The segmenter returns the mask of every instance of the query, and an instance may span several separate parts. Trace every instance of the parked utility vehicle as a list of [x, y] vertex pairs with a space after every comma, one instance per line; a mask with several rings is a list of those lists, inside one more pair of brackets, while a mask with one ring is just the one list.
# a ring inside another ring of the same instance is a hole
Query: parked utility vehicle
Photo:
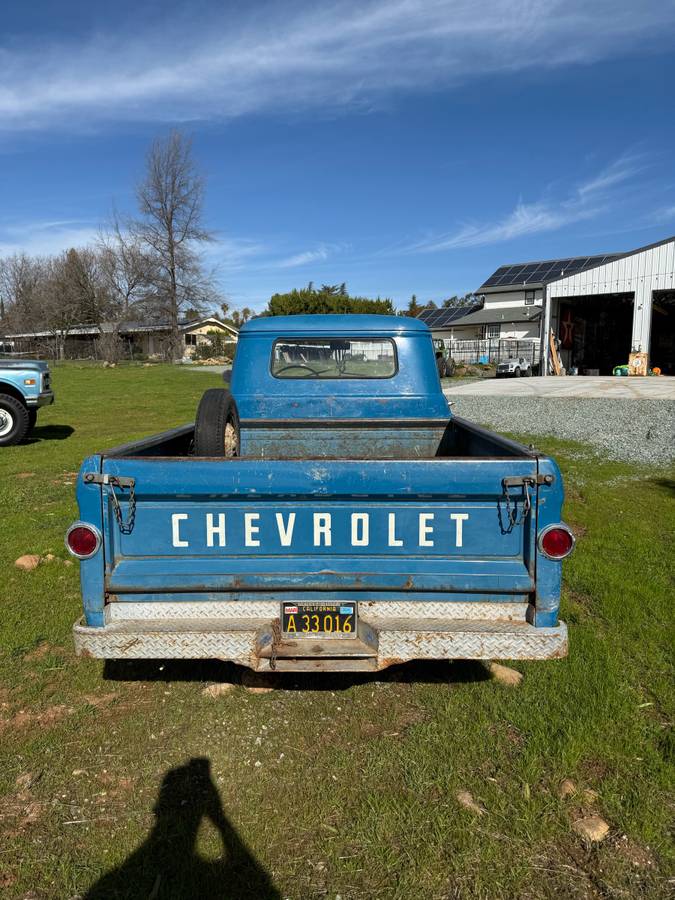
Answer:
[[0, 446], [17, 444], [27, 436], [35, 425], [39, 408], [54, 403], [54, 394], [51, 388], [51, 375], [47, 362], [31, 360], [8, 360], [0, 359]]
[[512, 357], [497, 364], [496, 377], [519, 377], [523, 376], [528, 377], [532, 375], [532, 368], [531, 363], [526, 357]]
[[84, 618], [73, 627], [77, 651], [94, 657], [209, 657], [230, 660], [257, 670], [376, 670], [401, 661], [423, 658], [551, 658], [567, 654], [566, 627], [558, 618], [562, 558], [572, 551], [573, 535], [561, 521], [563, 491], [559, 469], [550, 458], [451, 414], [439, 381], [431, 335], [425, 323], [404, 317], [330, 315], [258, 318], [242, 327], [229, 390], [211, 389], [203, 397], [195, 423], [91, 456], [82, 465], [77, 490], [81, 519], [70, 528], [65, 543], [81, 563]]

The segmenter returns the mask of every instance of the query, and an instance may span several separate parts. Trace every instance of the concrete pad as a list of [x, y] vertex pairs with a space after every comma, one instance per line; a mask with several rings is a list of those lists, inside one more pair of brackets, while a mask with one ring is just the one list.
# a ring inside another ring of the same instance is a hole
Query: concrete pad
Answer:
[[450, 398], [457, 395], [495, 397], [599, 398], [666, 400], [675, 400], [675, 377], [669, 376], [640, 377], [592, 376], [571, 376], [561, 377], [552, 376], [548, 377], [529, 377], [498, 379], [494, 378], [477, 380], [464, 383], [462, 379], [449, 379], [442, 381], [444, 393]]

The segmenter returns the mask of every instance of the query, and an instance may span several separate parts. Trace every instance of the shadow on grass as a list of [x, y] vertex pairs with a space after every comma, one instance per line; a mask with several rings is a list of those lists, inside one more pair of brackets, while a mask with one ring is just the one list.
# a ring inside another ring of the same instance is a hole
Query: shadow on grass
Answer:
[[[121, 864], [103, 876], [83, 895], [82, 900], [112, 900], [117, 897], [129, 900], [188, 900], [192, 898], [280, 900], [281, 894], [274, 886], [268, 874], [255, 859], [225, 815], [217, 788], [212, 779], [209, 759], [193, 758], [183, 765], [168, 771], [163, 779], [154, 809], [155, 823], [145, 842]], [[217, 830], [222, 849], [219, 859], [208, 859], [199, 855], [196, 845], [199, 828], [204, 819], [209, 820]]]
[[51, 424], [53, 425], [37, 426], [30, 432], [30, 436], [21, 443], [26, 444], [32, 444], [47, 440], [64, 440], [70, 437], [76, 430], [70, 425]]
[[215, 660], [193, 660], [174, 659], [170, 660], [105, 660], [103, 675], [106, 680], [121, 681], [151, 681], [174, 682], [178, 681], [243, 683], [258, 686], [267, 685], [280, 690], [303, 691], [335, 691], [346, 690], [355, 685], [392, 682], [405, 683], [468, 683], [488, 680], [490, 675], [485, 666], [478, 660], [421, 660], [395, 665], [378, 672], [276, 673], [256, 673], [234, 664]]
[[655, 478], [657, 479], [652, 479], [652, 483], [658, 486], [675, 495], [675, 479], [665, 478]]

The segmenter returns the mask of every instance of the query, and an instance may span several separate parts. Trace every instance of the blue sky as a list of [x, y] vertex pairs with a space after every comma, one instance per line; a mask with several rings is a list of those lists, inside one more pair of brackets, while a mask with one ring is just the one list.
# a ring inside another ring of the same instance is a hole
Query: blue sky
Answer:
[[207, 252], [226, 295], [235, 306], [263, 307], [271, 293], [313, 282], [346, 282], [354, 294], [389, 296], [402, 306], [414, 292], [422, 302], [475, 289], [496, 267], [507, 262], [631, 249], [675, 233], [675, 118], [673, 114], [675, 2], [516, 0], [362, 0], [358, 2], [143, 3], [48, 2], [8, 1], [0, 25], [0, 255], [22, 249], [42, 254], [91, 241], [113, 208], [130, 213], [148, 142], [178, 125], [193, 137], [197, 162], [207, 178], [206, 219], [218, 238]]

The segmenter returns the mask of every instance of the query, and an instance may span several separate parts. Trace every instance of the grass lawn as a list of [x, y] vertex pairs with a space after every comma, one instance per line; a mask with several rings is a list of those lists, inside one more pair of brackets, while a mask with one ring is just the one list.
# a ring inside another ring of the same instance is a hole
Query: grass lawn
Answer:
[[[537, 439], [537, 446], [557, 455], [568, 485], [566, 517], [579, 536], [577, 551], [565, 565], [564, 618], [570, 627], [571, 647], [567, 660], [517, 664], [526, 677], [518, 688], [499, 686], [479, 663], [412, 665], [374, 676], [285, 677], [274, 692], [255, 694], [238, 685], [215, 699], [202, 693], [206, 685], [224, 679], [238, 681], [240, 673], [225, 664], [177, 662], [112, 665], [74, 657], [69, 629], [80, 612], [77, 564], [67, 561], [62, 535], [76, 514], [73, 483], [81, 459], [91, 452], [190, 420], [203, 389], [220, 384], [217, 375], [162, 366], [104, 369], [67, 364], [54, 370], [57, 405], [41, 412], [32, 443], [0, 450], [0, 892], [2, 898], [187, 898], [191, 897], [386, 898], [582, 898], [667, 897], [673, 860], [668, 836], [672, 810], [672, 624], [675, 473], [600, 461], [583, 447]], [[602, 844], [589, 848], [571, 827], [579, 816], [604, 817], [612, 831]], [[25, 553], [55, 556], [29, 573], [15, 569], [13, 560]], [[486, 812], [474, 813], [457, 804], [458, 791], [469, 791]], [[571, 778], [578, 791], [561, 800], [562, 780]]]

